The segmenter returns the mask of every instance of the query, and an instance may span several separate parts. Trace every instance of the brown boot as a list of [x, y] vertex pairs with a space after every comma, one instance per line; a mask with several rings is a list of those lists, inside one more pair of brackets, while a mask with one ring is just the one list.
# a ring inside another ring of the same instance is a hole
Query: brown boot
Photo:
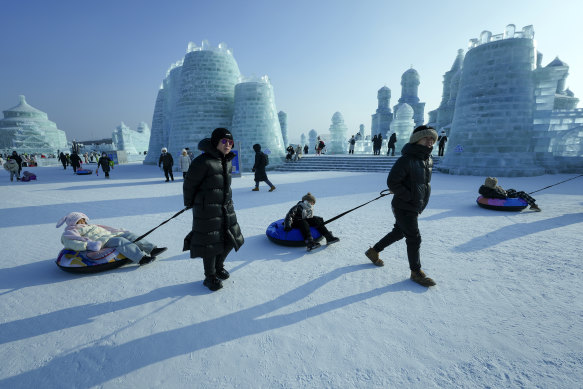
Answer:
[[411, 271], [411, 280], [423, 286], [428, 287], [436, 285], [435, 281], [432, 279], [426, 276], [426, 274], [421, 269], [417, 271]]
[[259, 191], [259, 189], [260, 188], [256, 187], [251, 190], [253, 191]]
[[366, 256], [377, 266], [384, 266], [384, 262], [380, 259], [379, 254], [375, 249], [371, 247], [365, 253]]
[[271, 192], [275, 190], [277, 188], [275, 186], [271, 186], [271, 189], [270, 187], [269, 192]]

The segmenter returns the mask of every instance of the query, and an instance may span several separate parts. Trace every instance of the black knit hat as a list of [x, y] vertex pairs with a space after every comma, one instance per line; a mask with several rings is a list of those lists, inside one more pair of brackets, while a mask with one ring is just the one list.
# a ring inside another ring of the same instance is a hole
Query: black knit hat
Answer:
[[429, 126], [423, 125], [421, 125], [414, 129], [414, 130], [410, 138], [409, 143], [413, 144], [418, 142], [420, 140], [425, 137], [433, 137], [435, 142], [437, 141], [438, 135], [434, 128]]
[[259, 152], [261, 149], [261, 145], [259, 144], [255, 144], [254, 143], [253, 148], [255, 152]]
[[211, 143], [213, 147], [217, 147], [218, 144], [220, 140], [224, 138], [228, 139], [233, 140], [233, 137], [231, 133], [225, 128], [217, 128], [212, 132], [211, 139]]

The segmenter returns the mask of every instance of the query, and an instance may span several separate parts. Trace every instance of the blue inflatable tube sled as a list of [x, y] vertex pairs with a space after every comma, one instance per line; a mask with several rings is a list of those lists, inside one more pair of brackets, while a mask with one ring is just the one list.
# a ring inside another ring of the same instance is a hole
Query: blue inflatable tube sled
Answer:
[[76, 174], [79, 175], [88, 175], [92, 174], [92, 170], [86, 169], [77, 169]]
[[[297, 247], [306, 246], [303, 236], [298, 228], [294, 228], [287, 233], [284, 229], [284, 219], [279, 219], [268, 226], [266, 233], [268, 239], [275, 243], [280, 245]], [[310, 227], [311, 233], [315, 242], [320, 241], [323, 237], [317, 230], [315, 227]]]
[[479, 206], [487, 209], [503, 211], [508, 211], [517, 212], [521, 211], [527, 207], [528, 203], [524, 200], [520, 198], [509, 198], [505, 199], [489, 198], [479, 196], [476, 201]]
[[66, 249], [61, 250], [56, 261], [57, 266], [63, 270], [72, 273], [94, 273], [114, 269], [132, 262], [127, 258], [116, 250], [112, 248], [104, 248], [99, 251], [77, 251]]

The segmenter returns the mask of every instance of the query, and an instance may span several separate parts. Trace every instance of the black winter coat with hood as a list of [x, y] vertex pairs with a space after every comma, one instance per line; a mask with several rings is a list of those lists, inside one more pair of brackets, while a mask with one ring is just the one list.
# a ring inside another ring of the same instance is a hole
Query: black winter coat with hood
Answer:
[[432, 148], [416, 144], [407, 143], [401, 151], [402, 155], [395, 163], [390, 172], [387, 179], [387, 185], [394, 195], [392, 202], [392, 206], [396, 208], [422, 213], [428, 203], [431, 191], [431, 187], [430, 183], [431, 179], [433, 162], [430, 155]]
[[255, 153], [256, 151], [254, 164], [251, 170], [255, 173], [254, 180], [258, 182], [267, 180], [266, 167], [266, 161], [265, 154], [261, 151], [261, 147], [258, 143], [253, 146]]
[[200, 257], [205, 258], [225, 253], [233, 247], [236, 251], [243, 245], [244, 241], [236, 216], [232, 199], [231, 182], [232, 160], [236, 155], [231, 152], [225, 156], [211, 145], [210, 139], [203, 139], [198, 146], [203, 153], [194, 159], [190, 165], [188, 172], [183, 184], [184, 205], [193, 209], [193, 224], [191, 233], [186, 237], [184, 250], [190, 249], [190, 258]]

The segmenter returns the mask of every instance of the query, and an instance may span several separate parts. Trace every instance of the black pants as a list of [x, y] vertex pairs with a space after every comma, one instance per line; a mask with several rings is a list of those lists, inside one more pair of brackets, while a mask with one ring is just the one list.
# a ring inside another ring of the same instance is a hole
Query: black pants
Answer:
[[165, 167], [163, 168], [165, 176], [165, 177], [168, 182], [169, 178], [173, 181], [174, 180], [173, 176], [172, 167]]
[[298, 228], [302, 234], [305, 240], [313, 240], [312, 233], [311, 235], [310, 227], [315, 227], [318, 231], [322, 235], [328, 239], [330, 233], [323, 223], [325, 221], [320, 217], [315, 216], [315, 217], [299, 220], [294, 220], [292, 224], [292, 228]]
[[536, 205], [536, 200], [524, 191], [518, 191], [518, 192], [514, 189], [508, 189], [507, 192], [507, 196], [510, 198], [520, 198], [527, 202], [530, 206]]
[[66, 160], [65, 162], [62, 162], [62, 164], [65, 170], [66, 170], [67, 164]]
[[[393, 145], [388, 147], [387, 155], [390, 155], [394, 156], [395, 154], [395, 146]], [[392, 153], [391, 155], [391, 151], [392, 149]]]
[[400, 240], [405, 236], [407, 248], [407, 252], [410, 268], [413, 271], [421, 270], [420, 255], [419, 251], [421, 243], [421, 236], [418, 227], [418, 213], [416, 212], [393, 208], [393, 213], [395, 217], [395, 223], [392, 231], [387, 234], [379, 241], [373, 247], [377, 252], [381, 252], [385, 248], [395, 242]]
[[183, 172], [182, 175], [183, 173], [183, 178], [186, 178], [187, 174], [187, 172]]
[[231, 249], [229, 249], [221, 254], [219, 254], [211, 257], [203, 258], [204, 271], [205, 277], [213, 276], [217, 273], [215, 272], [224, 268], [224, 263], [227, 256]]
[[438, 156], [444, 156], [444, 151], [445, 145], [441, 145], [441, 143], [438, 147]]

